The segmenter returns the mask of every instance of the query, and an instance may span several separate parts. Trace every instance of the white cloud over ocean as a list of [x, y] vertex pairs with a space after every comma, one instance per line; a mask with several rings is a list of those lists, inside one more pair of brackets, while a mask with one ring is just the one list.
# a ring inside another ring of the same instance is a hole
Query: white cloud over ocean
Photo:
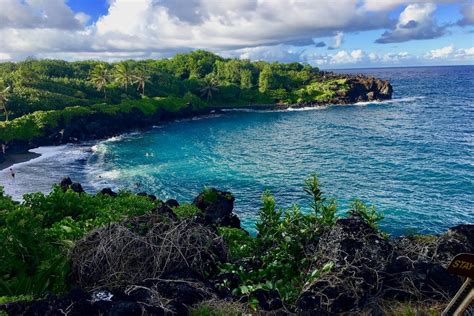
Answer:
[[[108, 12], [92, 22], [87, 12], [74, 12], [64, 0], [0, 0], [0, 58], [17, 60], [32, 56], [43, 58], [89, 59], [109, 59], [144, 58], [168, 56], [178, 51], [188, 51], [194, 49], [207, 49], [224, 55], [244, 58], [286, 61], [295, 60], [324, 65], [348, 64], [406, 59], [403, 48], [389, 56], [375, 50], [369, 51], [363, 47], [348, 49], [344, 47], [348, 35], [368, 31], [379, 31], [380, 36], [372, 39], [382, 44], [406, 42], [446, 36], [448, 26], [439, 24], [434, 15], [438, 3], [455, 3], [451, 1], [359, 0], [334, 0], [330, 1], [290, 0], [109, 0]], [[459, 8], [460, 19], [452, 23], [468, 28], [472, 19], [469, 2]], [[308, 47], [319, 48], [331, 49], [325, 53], [308, 52]], [[402, 8], [397, 17], [393, 17], [396, 8]], [[333, 38], [324, 42], [319, 38]]]

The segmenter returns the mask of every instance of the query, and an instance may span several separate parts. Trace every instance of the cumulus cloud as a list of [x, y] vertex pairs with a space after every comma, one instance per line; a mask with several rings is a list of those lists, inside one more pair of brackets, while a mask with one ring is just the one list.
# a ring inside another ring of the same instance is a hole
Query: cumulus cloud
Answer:
[[340, 48], [341, 44], [342, 45], [344, 37], [344, 34], [342, 32], [338, 32], [335, 36], [333, 45], [332, 45], [327, 48], [331, 50]]
[[462, 26], [473, 25], [474, 25], [474, 3], [469, 3], [471, 4], [466, 4], [461, 7], [461, 11], [460, 11], [462, 15], [462, 19], [458, 21], [458, 25]]
[[401, 13], [399, 17], [398, 22], [393, 30], [383, 33], [381, 37], [375, 41], [378, 43], [388, 43], [403, 42], [411, 40], [430, 39], [439, 37], [445, 34], [445, 27], [438, 26], [433, 16], [434, 10], [435, 12], [437, 6], [432, 3], [425, 3], [423, 4], [409, 4]]
[[[439, 35], [445, 31], [437, 25], [432, 15], [436, 6], [421, 0], [335, 0], [319, 1], [317, 5], [311, 0], [108, 0], [108, 12], [93, 22], [87, 13], [71, 11], [66, 0], [0, 0], [0, 56], [2, 60], [9, 59], [17, 60], [33, 55], [40, 58], [93, 59], [118, 60], [116, 59], [166, 57], [178, 51], [187, 51], [195, 49], [207, 49], [227, 56], [278, 61], [309, 61], [326, 65], [349, 64], [364, 62], [382, 62], [390, 60], [402, 60], [403, 56], [396, 54], [388, 56], [357, 50], [337, 51], [343, 47], [344, 36], [359, 31], [391, 29], [378, 42], [398, 42], [410, 39], [422, 39]], [[335, 36], [329, 48], [335, 50], [325, 54], [315, 55], [309, 51], [329, 45], [317, 39], [330, 36]], [[391, 11], [400, 6], [406, 6], [396, 22], [390, 17]], [[467, 11], [463, 15], [466, 24], [469, 16]], [[437, 3], [452, 0], [432, 0]]]
[[82, 28], [80, 21], [75, 16], [72, 10], [65, 4], [64, 0], [29, 0], [25, 1], [13, 0], [0, 0], [0, 28], [53, 28], [70, 30]]
[[455, 49], [454, 45], [450, 45], [448, 46], [437, 49], [431, 50], [425, 54], [425, 58], [433, 60], [434, 59], [446, 59], [457, 60], [474, 59], [474, 47], [469, 48], [465, 48]]
[[454, 51], [454, 46], [452, 45], [441, 48], [429, 51], [426, 55], [427, 58], [434, 59], [441, 58], [445, 58], [451, 55]]
[[350, 51], [342, 50], [335, 53], [323, 54], [305, 54], [305, 51], [301, 56], [301, 60], [310, 64], [328, 68], [342, 66], [351, 66], [357, 64], [363, 64], [366, 66], [370, 66], [391, 65], [411, 60], [417, 59], [406, 52], [391, 53], [381, 54], [373, 52], [367, 52], [360, 49]]

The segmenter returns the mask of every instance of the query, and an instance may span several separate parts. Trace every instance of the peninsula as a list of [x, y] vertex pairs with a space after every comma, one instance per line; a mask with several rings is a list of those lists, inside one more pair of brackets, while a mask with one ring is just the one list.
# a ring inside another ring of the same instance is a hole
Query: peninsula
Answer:
[[343, 75], [321, 71], [317, 68], [297, 63], [286, 63], [251, 62], [247, 60], [225, 59], [209, 52], [199, 50], [186, 54], [178, 54], [170, 59], [137, 61], [129, 60], [111, 64], [97, 61], [68, 62], [59, 60], [28, 60], [17, 63], [0, 63], [0, 103], [4, 119], [0, 124], [0, 142], [2, 146], [0, 153], [0, 163], [5, 162], [7, 154], [23, 154], [29, 149], [45, 145], [56, 145], [112, 136], [137, 129], [142, 130], [165, 121], [206, 114], [228, 108], [247, 108], [269, 110], [320, 106], [334, 104], [351, 104], [359, 102], [391, 99], [393, 89], [388, 81], [360, 75]]

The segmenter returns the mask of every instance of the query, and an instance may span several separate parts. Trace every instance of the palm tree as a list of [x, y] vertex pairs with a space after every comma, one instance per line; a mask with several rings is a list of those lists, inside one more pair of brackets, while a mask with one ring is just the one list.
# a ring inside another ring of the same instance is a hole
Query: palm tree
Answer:
[[218, 87], [218, 82], [216, 78], [212, 77], [206, 77], [204, 80], [204, 84], [202, 88], [200, 89], [201, 95], [201, 97], [206, 97], [208, 103], [210, 100], [213, 96], [213, 92], [217, 92], [219, 90]]
[[146, 70], [142, 68], [138, 68], [134, 73], [133, 78], [133, 84], [137, 84], [137, 91], [141, 90], [141, 95], [144, 96], [145, 96], [145, 85], [148, 81], [149, 83], [151, 81], [148, 79], [152, 78], [148, 75]]
[[9, 99], [8, 100], [9, 91], [11, 87], [9, 86], [0, 92], [0, 110], [3, 110], [5, 115], [5, 121], [7, 121], [9, 120], [9, 116], [7, 108], [7, 103]]
[[97, 64], [93, 69], [90, 74], [90, 80], [92, 84], [96, 87], [97, 91], [104, 91], [104, 101], [107, 97], [106, 90], [106, 87], [110, 80], [111, 79], [108, 67], [104, 64]]
[[125, 91], [127, 94], [128, 86], [132, 84], [133, 80], [133, 72], [129, 66], [125, 63], [119, 63], [121, 64], [117, 64], [114, 68], [115, 81], [123, 88], [125, 88]]

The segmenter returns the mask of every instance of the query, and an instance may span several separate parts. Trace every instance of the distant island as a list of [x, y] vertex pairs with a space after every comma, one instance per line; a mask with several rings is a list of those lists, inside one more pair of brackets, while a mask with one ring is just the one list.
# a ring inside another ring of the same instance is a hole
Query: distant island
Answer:
[[186, 54], [178, 54], [171, 59], [137, 61], [131, 60], [114, 63], [95, 61], [68, 62], [60, 60], [38, 60], [30, 59], [17, 63], [0, 63], [0, 107], [4, 119], [0, 124], [0, 160], [4, 167], [11, 164], [4, 161], [9, 157], [12, 163], [17, 161], [14, 155], [42, 145], [54, 145], [108, 137], [136, 129], [144, 129], [161, 122], [180, 118], [206, 114], [228, 108], [282, 109], [319, 106], [331, 104], [350, 104], [358, 102], [391, 99], [393, 89], [388, 81], [360, 75], [343, 75], [321, 71], [317, 68], [297, 63], [273, 63], [223, 58], [206, 51], [199, 50]]

